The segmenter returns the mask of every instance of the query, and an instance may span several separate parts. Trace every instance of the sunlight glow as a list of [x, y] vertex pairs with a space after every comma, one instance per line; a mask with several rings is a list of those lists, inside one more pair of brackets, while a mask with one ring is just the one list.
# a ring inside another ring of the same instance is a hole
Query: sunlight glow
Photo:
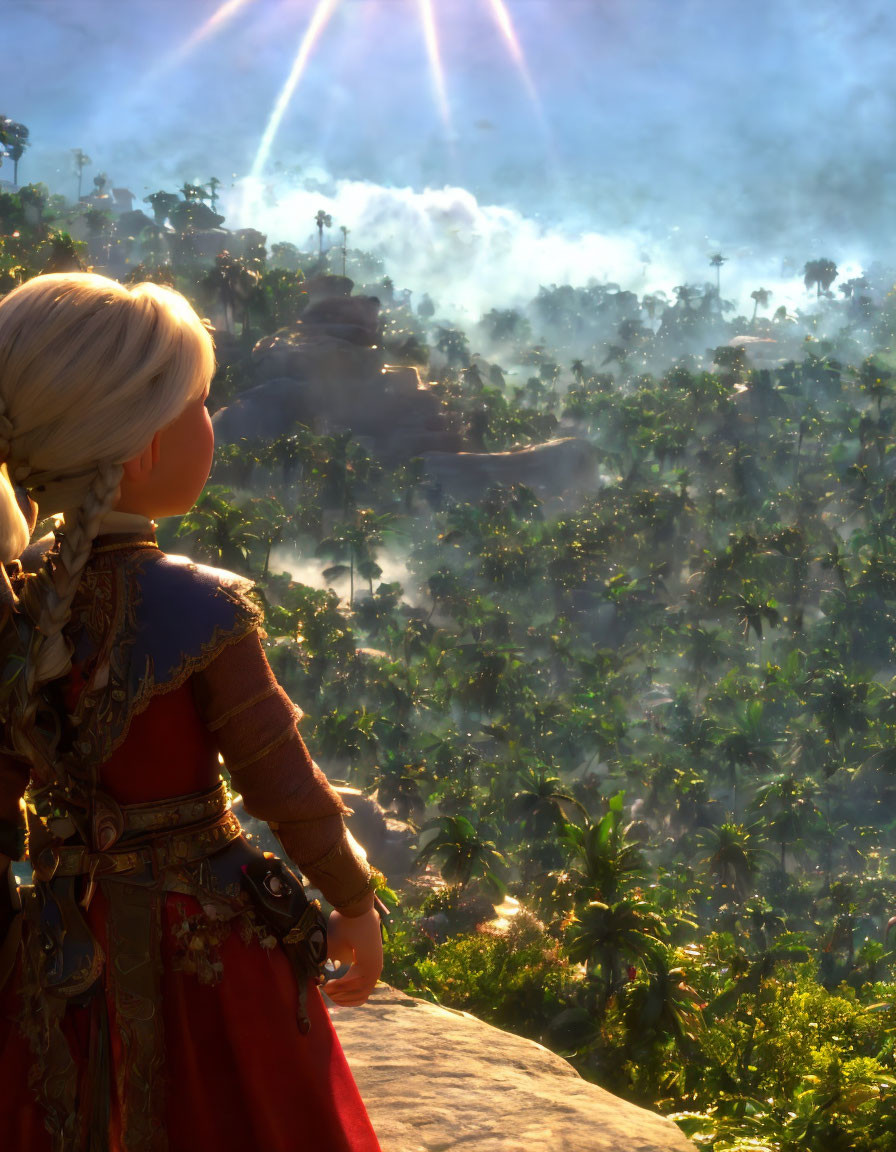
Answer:
[[246, 5], [256, 0], [225, 0], [208, 19], [193, 32], [182, 45], [177, 48], [153, 70], [154, 77], [185, 61], [202, 43], [231, 20]]
[[433, 8], [432, 0], [418, 0], [420, 14], [430, 66], [433, 86], [441, 117], [446, 128], [451, 129], [451, 115], [447, 97], [444, 74], [439, 49], [437, 30]]
[[340, 0], [319, 0], [301, 41], [289, 75], [276, 101], [264, 132], [250, 172], [250, 181], [258, 181], [269, 156], [277, 132], [314, 49]]
[[540, 118], [544, 124], [543, 110], [524, 56], [519, 40], [517, 36], [508, 10], [503, 0], [489, 0], [492, 14], [514, 60], [530, 98]]

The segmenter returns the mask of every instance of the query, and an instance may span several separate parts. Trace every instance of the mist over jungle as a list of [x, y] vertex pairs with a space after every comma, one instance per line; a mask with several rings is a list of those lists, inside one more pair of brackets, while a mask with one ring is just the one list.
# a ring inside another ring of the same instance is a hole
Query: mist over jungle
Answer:
[[896, 1147], [896, 219], [894, 5], [878, 0], [430, 0], [5, 0], [0, 23], [0, 296], [41, 272], [91, 269], [129, 283], [149, 279], [181, 290], [214, 330], [218, 365], [208, 394], [218, 442], [211, 481], [191, 512], [162, 526], [161, 546], [252, 578], [265, 604], [266, 651], [315, 756], [380, 833], [390, 914], [384, 976], [393, 985], [540, 1041], [608, 1090], [668, 1115], [706, 1152], [893, 1152]]

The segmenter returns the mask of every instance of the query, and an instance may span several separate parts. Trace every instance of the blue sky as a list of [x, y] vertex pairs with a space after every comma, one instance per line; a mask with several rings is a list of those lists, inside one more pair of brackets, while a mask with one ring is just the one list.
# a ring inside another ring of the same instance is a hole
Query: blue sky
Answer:
[[[389, 212], [383, 189], [418, 197], [447, 186], [469, 193], [478, 209], [497, 205], [568, 238], [589, 231], [653, 246], [649, 258], [662, 261], [664, 246], [700, 266], [709, 247], [800, 262], [825, 252], [837, 259], [893, 258], [890, 224], [896, 205], [891, 136], [896, 114], [896, 77], [890, 60], [896, 31], [896, 5], [878, 0], [648, 0], [506, 0], [536, 100], [497, 26], [491, 0], [433, 0], [450, 122], [444, 122], [427, 52], [419, 0], [341, 0], [323, 31], [277, 132], [262, 176], [269, 229], [287, 228], [290, 194], [317, 191], [369, 229], [369, 204], [358, 217], [360, 184]], [[128, 184], [137, 194], [213, 175], [239, 190], [316, 5], [310, 0], [248, 0], [188, 55], [176, 53], [219, 6], [206, 0], [5, 0], [0, 112], [29, 125], [34, 143], [21, 166], [23, 179], [40, 178], [60, 189], [73, 190], [67, 150], [82, 146], [116, 184]], [[443, 204], [426, 210], [453, 218]]]

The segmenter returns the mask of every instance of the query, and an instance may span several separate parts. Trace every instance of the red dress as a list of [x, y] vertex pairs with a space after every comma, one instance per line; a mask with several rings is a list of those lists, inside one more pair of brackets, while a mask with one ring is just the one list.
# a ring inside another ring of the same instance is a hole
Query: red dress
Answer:
[[[308, 1033], [300, 1029], [297, 979], [286, 953], [233, 892], [202, 875], [207, 860], [191, 860], [141, 889], [101, 878], [84, 915], [106, 961], [93, 992], [60, 1005], [39, 985], [25, 947], [0, 995], [0, 1130], [3, 1147], [22, 1152], [71, 1152], [106, 1147], [112, 1152], [379, 1152], [379, 1145], [320, 996], [312, 984], [307, 999]], [[98, 768], [98, 787], [127, 813], [152, 813], [175, 797], [211, 797], [218, 782], [218, 749], [227, 763], [241, 753], [243, 777], [258, 814], [277, 811], [293, 858], [306, 854], [306, 870], [340, 908], [357, 884], [336, 824], [342, 822], [317, 771], [301, 760], [299, 736], [269, 738], [271, 717], [288, 706], [260, 657], [254, 612], [229, 589], [223, 595], [235, 624], [229, 631], [216, 622], [212, 643], [201, 644], [168, 680], [161, 678], [165, 646], [154, 648], [152, 691], [131, 695], [125, 731]], [[112, 652], [108, 684], [127, 695], [126, 673], [142, 650], [134, 635], [145, 623], [134, 625], [123, 649]], [[69, 686], [69, 707], [95, 672], [100, 630], [86, 646], [87, 666], [77, 658]], [[8, 756], [0, 761], [0, 809], [26, 783], [22, 763]], [[107, 572], [122, 590], [121, 563], [146, 571], [160, 555], [141, 557], [123, 548], [105, 561]], [[145, 949], [126, 938], [131, 922], [153, 942]], [[138, 980], [127, 967], [153, 959]], [[170, 843], [180, 852], [195, 824]], [[130, 905], [132, 896], [151, 910], [143, 916]], [[152, 605], [154, 591], [140, 588], [138, 597]], [[85, 612], [94, 611], [87, 579]], [[264, 765], [277, 762], [272, 784]], [[248, 682], [234, 684], [234, 675], [248, 675]]]

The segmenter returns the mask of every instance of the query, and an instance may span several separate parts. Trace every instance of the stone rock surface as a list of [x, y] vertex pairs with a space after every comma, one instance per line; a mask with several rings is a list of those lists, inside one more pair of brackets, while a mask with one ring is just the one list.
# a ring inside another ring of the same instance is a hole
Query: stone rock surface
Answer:
[[457, 452], [428, 452], [423, 455], [425, 472], [443, 494], [462, 500], [473, 500], [495, 485], [524, 484], [543, 497], [557, 494], [595, 491], [598, 486], [596, 449], [585, 439], [569, 437], [517, 450], [491, 453]]
[[317, 414], [314, 397], [305, 383], [290, 377], [276, 377], [236, 395], [230, 404], [216, 412], [212, 418], [217, 444], [237, 443], [240, 439], [273, 441], [297, 425], [312, 425]]
[[349, 431], [383, 461], [394, 466], [430, 450], [455, 451], [463, 447], [461, 436], [448, 427], [440, 400], [422, 383], [416, 368], [386, 365], [383, 349], [377, 346], [379, 302], [376, 297], [348, 295], [352, 281], [334, 276], [308, 282], [309, 303], [296, 323], [258, 342], [252, 352], [252, 374], [258, 385], [242, 393], [213, 417], [217, 442], [230, 443], [242, 439], [273, 439], [301, 423], [323, 433]]
[[566, 1061], [537, 1044], [489, 1026], [468, 1014], [421, 1002], [380, 984], [368, 1002], [359, 1008], [330, 1007], [330, 1014], [385, 1152], [602, 1152], [694, 1152], [694, 1146], [670, 1121], [620, 1099], [582, 1079]]
[[351, 296], [352, 283], [348, 278], [323, 276], [306, 282], [309, 300], [298, 321], [259, 341], [252, 350], [251, 374], [257, 385], [243, 392], [213, 416], [216, 439], [220, 445], [245, 440], [269, 441], [304, 423], [319, 433], [349, 432], [390, 468], [422, 456], [436, 492], [464, 500], [476, 500], [496, 484], [524, 483], [542, 497], [586, 493], [596, 489], [596, 456], [590, 443], [573, 437], [511, 452], [470, 453], [441, 400], [423, 382], [416, 367], [389, 365], [377, 340], [380, 301], [374, 296]]

